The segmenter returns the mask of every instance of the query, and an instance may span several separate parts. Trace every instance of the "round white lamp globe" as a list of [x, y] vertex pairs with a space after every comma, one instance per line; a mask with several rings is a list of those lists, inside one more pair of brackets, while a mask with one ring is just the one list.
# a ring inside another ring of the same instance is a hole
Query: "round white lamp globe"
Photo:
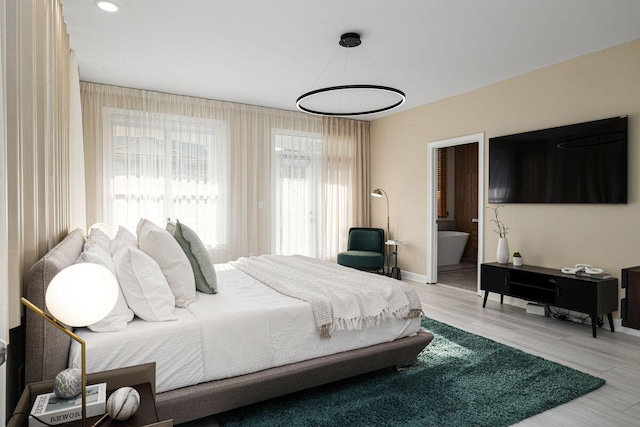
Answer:
[[45, 298], [48, 311], [58, 320], [68, 326], [79, 327], [90, 325], [103, 319], [115, 306], [118, 296], [118, 283], [116, 277], [105, 267], [92, 263], [81, 263], [72, 265], [59, 272], [51, 281], [47, 289]]

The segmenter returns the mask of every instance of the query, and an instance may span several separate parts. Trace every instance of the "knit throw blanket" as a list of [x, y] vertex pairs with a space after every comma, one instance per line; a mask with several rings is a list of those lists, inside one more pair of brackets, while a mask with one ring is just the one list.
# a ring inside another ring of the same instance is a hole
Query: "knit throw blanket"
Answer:
[[416, 318], [422, 316], [422, 307], [417, 293], [407, 284], [397, 280], [371, 273], [366, 273], [336, 264], [303, 256], [264, 255], [257, 257], [241, 258], [230, 264], [282, 294], [310, 303], [319, 333], [322, 338], [329, 338], [334, 330], [357, 330], [376, 325], [389, 318]]

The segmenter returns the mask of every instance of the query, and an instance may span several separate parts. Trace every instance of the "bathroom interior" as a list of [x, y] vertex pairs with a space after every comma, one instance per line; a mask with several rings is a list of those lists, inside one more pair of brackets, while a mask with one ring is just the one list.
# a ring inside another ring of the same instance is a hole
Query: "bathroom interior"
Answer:
[[473, 143], [438, 149], [438, 244], [438, 267], [437, 282], [446, 285], [474, 292], [477, 291], [478, 229], [478, 143]]

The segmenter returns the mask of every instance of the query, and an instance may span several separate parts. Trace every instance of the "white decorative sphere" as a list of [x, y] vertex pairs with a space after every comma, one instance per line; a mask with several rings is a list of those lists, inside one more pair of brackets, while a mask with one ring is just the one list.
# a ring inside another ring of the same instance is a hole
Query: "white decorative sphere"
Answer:
[[121, 421], [127, 420], [129, 418], [136, 412], [140, 404], [140, 397], [138, 392], [134, 389], [130, 387], [121, 387], [113, 392], [107, 401], [107, 411], [110, 417], [116, 420]]
[[62, 371], [55, 377], [53, 385], [53, 390], [56, 396], [62, 399], [69, 399], [80, 394], [82, 390], [82, 379], [81, 370], [77, 368], [70, 368]]

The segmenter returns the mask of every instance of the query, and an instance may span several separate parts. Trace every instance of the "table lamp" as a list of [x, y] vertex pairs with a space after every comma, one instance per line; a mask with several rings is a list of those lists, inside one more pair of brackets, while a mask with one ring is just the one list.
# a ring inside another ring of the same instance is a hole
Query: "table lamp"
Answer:
[[21, 301], [24, 305], [79, 343], [81, 347], [82, 425], [86, 427], [86, 366], [85, 341], [79, 337], [67, 327], [81, 327], [93, 324], [103, 319], [115, 306], [118, 296], [118, 282], [112, 272], [105, 267], [92, 263], [81, 263], [69, 266], [58, 273], [50, 282], [45, 294], [46, 307], [49, 313], [45, 312], [22, 296]]

